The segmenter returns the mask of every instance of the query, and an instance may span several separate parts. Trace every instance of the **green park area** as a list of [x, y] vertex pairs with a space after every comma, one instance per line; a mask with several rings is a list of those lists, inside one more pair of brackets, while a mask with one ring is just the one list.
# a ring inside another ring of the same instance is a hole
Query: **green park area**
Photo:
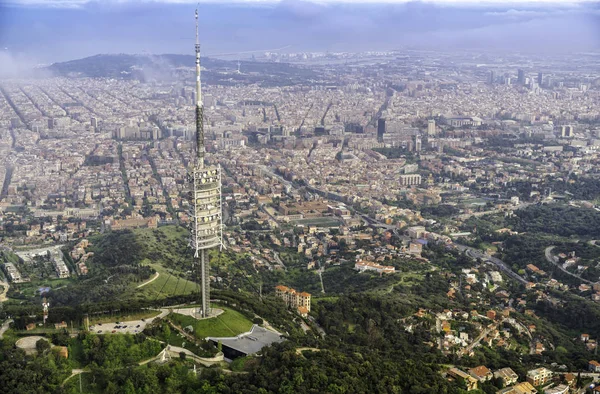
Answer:
[[161, 297], [179, 295], [190, 294], [198, 291], [196, 283], [186, 279], [179, 273], [175, 271], [169, 270], [159, 264], [150, 264], [149, 266], [153, 268], [158, 275], [154, 275], [150, 278], [142, 283], [135, 285], [137, 293], [147, 299], [152, 299], [157, 297]]
[[176, 313], [172, 313], [169, 317], [175, 324], [183, 328], [193, 326], [194, 334], [197, 338], [203, 339], [207, 337], [228, 337], [235, 336], [250, 330], [253, 324], [250, 320], [239, 312], [229, 308], [217, 305], [212, 308], [223, 309], [224, 312], [218, 316], [213, 318], [198, 320], [193, 317]]

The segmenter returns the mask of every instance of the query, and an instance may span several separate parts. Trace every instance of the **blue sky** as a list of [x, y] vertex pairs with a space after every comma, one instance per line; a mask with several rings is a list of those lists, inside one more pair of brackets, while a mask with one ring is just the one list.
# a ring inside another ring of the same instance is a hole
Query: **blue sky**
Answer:
[[[441, 0], [432, 2], [380, 0], [296, 0], [264, 1], [260, 0], [212, 1], [203, 0], [200, 11], [201, 35], [204, 52], [210, 54], [229, 52], [259, 50], [289, 46], [288, 51], [343, 51], [386, 50], [409, 46], [436, 49], [464, 48], [507, 51], [573, 51], [594, 50], [600, 47], [600, 6], [596, 1], [534, 1], [526, 3], [515, 1], [490, 2]], [[194, 10], [197, 0], [108, 0], [98, 1], [76, 0], [0, 0], [0, 48], [9, 48], [2, 52], [33, 62], [50, 62], [67, 60], [102, 53], [192, 53], [194, 36]]]

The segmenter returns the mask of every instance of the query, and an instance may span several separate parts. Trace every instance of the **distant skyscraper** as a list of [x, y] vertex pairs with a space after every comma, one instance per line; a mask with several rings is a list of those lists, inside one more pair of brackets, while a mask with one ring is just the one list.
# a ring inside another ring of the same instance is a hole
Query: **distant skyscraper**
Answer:
[[93, 128], [97, 128], [97, 118], [93, 117], [91, 117], [91, 125]]
[[489, 84], [494, 84], [496, 80], [496, 74], [494, 70], [491, 70], [489, 74], [489, 81], [488, 79]]
[[428, 122], [427, 134], [430, 135], [435, 135], [436, 133], [436, 124], [434, 119], [429, 119]]
[[574, 133], [573, 126], [569, 125], [563, 125], [561, 128], [561, 136], [566, 138], [570, 138], [573, 137], [573, 131]]
[[379, 120], [378, 118], [378, 123], [377, 134], [378, 142], [383, 142], [383, 137], [386, 131], [386, 122], [385, 118], [380, 118]]
[[542, 86], [543, 82], [543, 76], [542, 72], [539, 72], [537, 78], [537, 82], [539, 86]]
[[189, 180], [191, 188], [191, 238], [190, 243], [194, 253], [194, 267], [199, 267], [201, 294], [201, 302], [200, 315], [208, 318], [210, 311], [210, 282], [208, 249], [222, 246], [222, 221], [221, 170], [220, 166], [205, 166], [204, 161], [205, 150], [203, 113], [204, 107], [202, 100], [200, 67], [200, 47], [198, 33], [198, 9], [195, 14], [196, 22], [196, 43], [195, 47], [196, 55], [196, 155], [195, 162], [192, 162], [189, 174]]
[[415, 138], [415, 152], [420, 152], [422, 147], [421, 137], [417, 135]]
[[525, 84], [525, 74], [524, 70], [520, 69], [518, 69], [518, 76], [517, 80], [518, 84], [523, 85]]

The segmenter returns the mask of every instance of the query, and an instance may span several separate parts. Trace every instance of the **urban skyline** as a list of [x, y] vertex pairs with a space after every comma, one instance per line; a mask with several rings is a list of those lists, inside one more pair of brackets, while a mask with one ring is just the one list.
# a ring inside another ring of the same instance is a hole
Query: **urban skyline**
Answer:
[[[596, 3], [476, 4], [434, 2], [360, 3], [284, 1], [255, 4], [201, 2], [193, 18], [191, 3], [120, 1], [104, 3], [69, 0], [62, 4], [24, 0], [0, 5], [0, 71], [0, 390], [4, 393], [257, 393], [590, 394], [600, 387], [600, 82]], [[50, 64], [27, 67], [31, 55]]]
[[[544, 2], [476, 5], [468, 2], [444, 3], [427, 2], [393, 3], [336, 3], [326, 4], [301, 1], [285, 1], [258, 6], [244, 3], [204, 3], [200, 17], [200, 35], [207, 44], [203, 51], [207, 56], [288, 47], [287, 51], [337, 51], [356, 52], [372, 50], [382, 51], [416, 46], [433, 50], [454, 49], [473, 49], [506, 52], [510, 51], [559, 53], [598, 50], [598, 2], [575, 2], [563, 4]], [[30, 66], [70, 60], [100, 53], [185, 53], [194, 38], [184, 28], [187, 4], [155, 2], [112, 2], [107, 4], [85, 3], [76, 8], [66, 8], [14, 5], [0, 2], [0, 46], [3, 63], [13, 62]]]

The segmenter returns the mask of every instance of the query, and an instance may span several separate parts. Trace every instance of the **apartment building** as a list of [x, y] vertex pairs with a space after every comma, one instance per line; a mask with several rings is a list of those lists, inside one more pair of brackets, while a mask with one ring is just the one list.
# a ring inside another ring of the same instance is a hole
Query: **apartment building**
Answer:
[[311, 294], [304, 292], [299, 292], [294, 289], [282, 285], [278, 285], [276, 288], [276, 296], [283, 299], [289, 307], [295, 308], [299, 311], [297, 312], [304, 317], [307, 316], [310, 311], [311, 299]]
[[526, 380], [534, 386], [541, 386], [547, 383], [551, 379], [552, 375], [552, 371], [551, 371], [546, 368], [542, 367], [527, 371], [527, 375]]

